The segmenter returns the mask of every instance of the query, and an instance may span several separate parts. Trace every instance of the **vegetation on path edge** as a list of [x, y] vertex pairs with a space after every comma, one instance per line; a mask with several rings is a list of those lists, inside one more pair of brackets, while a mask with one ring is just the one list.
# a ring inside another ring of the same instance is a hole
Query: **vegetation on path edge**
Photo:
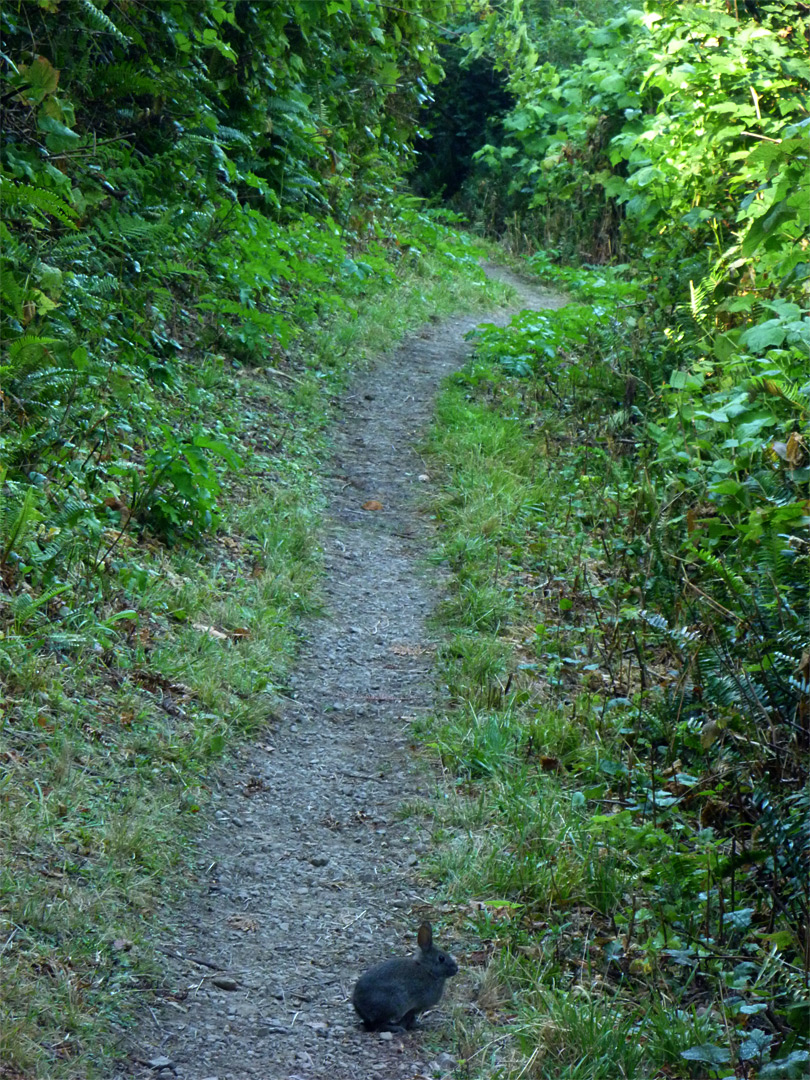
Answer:
[[[476, 334], [476, 357], [446, 386], [428, 449], [446, 485], [435, 509], [442, 527], [437, 555], [453, 574], [441, 621], [449, 633], [441, 660], [448, 710], [417, 730], [446, 771], [449, 799], [433, 807], [441, 846], [433, 867], [449, 901], [468, 911], [466, 921], [487, 964], [479, 998], [481, 1022], [457, 1017], [458, 1048], [475, 1076], [648, 1080], [652, 1077], [803, 1077], [808, 1063], [807, 718], [808, 552], [800, 477], [769, 454], [771, 442], [795, 429], [793, 392], [761, 398], [754, 385], [732, 417], [722, 412], [723, 385], [661, 377], [660, 362], [630, 312], [639, 288], [613, 271], [557, 270], [542, 253], [532, 261], [546, 278], [574, 292], [575, 301], [556, 311], [522, 312], [507, 329], [484, 325]], [[778, 521], [752, 534], [749, 508], [727, 500], [729, 475], [737, 490], [757, 490], [763, 515], [769, 490]], [[690, 438], [683, 416], [703, 416], [701, 455], [681, 453]], [[648, 389], [626, 399], [629, 371]], [[733, 468], [720, 470], [724, 447]]]

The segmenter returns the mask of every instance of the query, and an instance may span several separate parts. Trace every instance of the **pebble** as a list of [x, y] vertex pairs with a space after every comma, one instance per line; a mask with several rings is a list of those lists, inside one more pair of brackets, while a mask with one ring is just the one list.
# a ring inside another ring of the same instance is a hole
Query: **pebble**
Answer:
[[173, 1062], [169, 1057], [161, 1056], [149, 1059], [147, 1063], [151, 1069], [158, 1071], [166, 1069], [171, 1069], [175, 1066]]

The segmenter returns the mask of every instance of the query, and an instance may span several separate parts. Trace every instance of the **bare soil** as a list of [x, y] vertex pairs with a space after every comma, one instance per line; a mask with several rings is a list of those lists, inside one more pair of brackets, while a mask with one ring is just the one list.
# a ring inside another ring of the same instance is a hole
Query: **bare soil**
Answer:
[[[468, 316], [430, 324], [358, 376], [341, 404], [325, 486], [330, 500], [322, 538], [325, 560], [325, 615], [311, 622], [282, 720], [220, 772], [214, 782], [213, 809], [201, 836], [184, 908], [159, 942], [166, 960], [164, 1005], [148, 1010], [115, 1077], [198, 1080], [356, 1080], [450, 1076], [456, 1059], [442, 1020], [453, 1000], [474, 1011], [469, 979], [464, 976], [465, 951], [449, 931], [437, 934], [437, 944], [455, 953], [463, 973], [448, 982], [445, 997], [412, 1034], [364, 1033], [349, 1003], [354, 981], [371, 963], [413, 951], [418, 922], [440, 915], [417, 865], [432, 843], [424, 825], [397, 813], [403, 803], [436, 795], [436, 778], [418, 766], [409, 747], [409, 722], [437, 705], [437, 690], [431, 669], [435, 640], [426, 623], [442, 589], [424, 567], [431, 540], [430, 519], [421, 509], [432, 481], [414, 447], [425, 433], [442, 379], [465, 363], [470, 347], [464, 335], [483, 318], [505, 324], [513, 311], [493, 316]], [[520, 308], [559, 307], [566, 299], [525, 282], [501, 267], [486, 270], [520, 290]]]

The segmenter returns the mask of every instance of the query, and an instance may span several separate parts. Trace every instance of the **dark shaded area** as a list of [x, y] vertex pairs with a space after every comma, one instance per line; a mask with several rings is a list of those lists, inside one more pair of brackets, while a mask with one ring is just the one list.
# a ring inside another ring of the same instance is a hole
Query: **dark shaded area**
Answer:
[[418, 155], [418, 163], [410, 179], [415, 194], [428, 198], [440, 196], [447, 201], [458, 193], [472, 170], [473, 156], [486, 142], [500, 142], [499, 130], [502, 117], [514, 106], [514, 98], [507, 89], [505, 76], [495, 70], [491, 62], [484, 58], [469, 61], [464, 49], [450, 42], [440, 50], [447, 78], [434, 89], [434, 101], [423, 111], [422, 126], [425, 136], [417, 138], [415, 145]]

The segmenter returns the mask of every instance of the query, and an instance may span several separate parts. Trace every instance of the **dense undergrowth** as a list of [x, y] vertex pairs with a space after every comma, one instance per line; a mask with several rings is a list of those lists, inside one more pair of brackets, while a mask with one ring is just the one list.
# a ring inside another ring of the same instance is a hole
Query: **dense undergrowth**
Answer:
[[[686, 4], [665, 1], [618, 8], [612, 1], [596, 2], [570, 26], [570, 12], [549, 13], [545, 0], [526, 0], [509, 13], [493, 9], [468, 37], [476, 55], [488, 54], [505, 75], [516, 102], [504, 119], [500, 139], [478, 151], [479, 168], [468, 180], [469, 202], [461, 205], [473, 217], [506, 233], [521, 251], [556, 247], [568, 259], [639, 261], [648, 268], [661, 304], [680, 302], [690, 280], [729, 315], [755, 312], [755, 303], [801, 287], [808, 277], [809, 174], [807, 169], [810, 77], [810, 29], [804, 4], [752, 3], [739, 6], [715, 0]], [[568, 48], [557, 45], [560, 33], [567, 34]]]
[[690, 358], [683, 341], [703, 342], [684, 310], [679, 334], [654, 341], [634, 312], [643, 294], [633, 280], [609, 270], [556, 270], [542, 254], [533, 263], [544, 277], [566, 287], [576, 299], [558, 311], [524, 312], [506, 330], [484, 325], [478, 332], [475, 358], [450, 384], [441, 400], [431, 450], [447, 472], [447, 493], [439, 502], [443, 556], [454, 576], [443, 618], [453, 631], [442, 658], [452, 709], [424, 734], [455, 780], [455, 795], [442, 819], [447, 845], [437, 869], [455, 900], [475, 901], [470, 921], [495, 956], [480, 997], [492, 1023], [513, 1035], [514, 1066], [492, 1035], [462, 1031], [460, 1047], [481, 1075], [602, 1078], [803, 1076], [808, 1062], [808, 701], [808, 471], [803, 456], [809, 418], [807, 345], [740, 355], [735, 364]]

